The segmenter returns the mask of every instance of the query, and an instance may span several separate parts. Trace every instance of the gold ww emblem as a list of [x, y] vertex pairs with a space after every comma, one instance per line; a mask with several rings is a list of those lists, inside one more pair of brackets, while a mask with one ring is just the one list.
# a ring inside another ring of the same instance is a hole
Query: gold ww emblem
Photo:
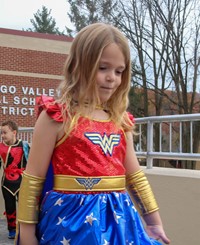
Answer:
[[105, 133], [102, 137], [99, 133], [85, 133], [85, 136], [94, 144], [99, 145], [105, 154], [105, 155], [109, 154], [111, 157], [113, 152], [114, 147], [118, 145], [120, 141], [120, 135], [118, 134], [112, 134], [108, 136]]
[[76, 178], [76, 179], [79, 183], [80, 184], [84, 186], [87, 191], [88, 189], [92, 190], [93, 186], [96, 184], [98, 184], [101, 179], [102, 178]]

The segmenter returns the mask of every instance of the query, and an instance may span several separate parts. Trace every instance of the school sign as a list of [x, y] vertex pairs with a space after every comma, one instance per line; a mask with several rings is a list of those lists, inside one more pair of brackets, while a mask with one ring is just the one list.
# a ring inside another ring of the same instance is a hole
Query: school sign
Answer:
[[36, 119], [34, 108], [35, 108], [35, 98], [41, 95], [54, 96], [56, 89], [63, 77], [63, 68], [72, 40], [70, 37], [46, 34], [22, 31], [0, 28], [0, 122], [10, 119], [16, 121], [20, 127], [33, 127]]

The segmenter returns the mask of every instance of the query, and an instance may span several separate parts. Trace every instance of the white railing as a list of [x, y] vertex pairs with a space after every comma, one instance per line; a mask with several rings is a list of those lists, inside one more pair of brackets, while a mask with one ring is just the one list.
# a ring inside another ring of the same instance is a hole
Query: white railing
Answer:
[[23, 140], [26, 141], [31, 145], [32, 141], [33, 131], [33, 127], [22, 127], [24, 128], [19, 128], [18, 133], [18, 138]]
[[[200, 128], [200, 113], [196, 114], [173, 115], [163, 116], [156, 116], [140, 118], [135, 118], [138, 135], [136, 135], [136, 139], [135, 143], [136, 147], [136, 153], [139, 158], [145, 158], [147, 168], [153, 168], [153, 159], [163, 159], [184, 160], [188, 160], [195, 161], [200, 160], [200, 153], [193, 153], [193, 140], [195, 136], [193, 131], [194, 127], [194, 123], [198, 123]], [[31, 146], [32, 138], [33, 128], [19, 128], [19, 138], [28, 141]], [[189, 131], [189, 138], [190, 150], [187, 152], [183, 152], [183, 142], [185, 141], [183, 133], [183, 128], [186, 121], [189, 125], [188, 129]], [[159, 127], [159, 151], [154, 151], [155, 139], [155, 127]]]
[[[193, 153], [193, 140], [195, 136], [193, 131], [194, 127], [194, 123], [198, 123], [199, 128], [200, 126], [200, 114], [199, 113], [195, 114], [174, 115], [164, 116], [155, 116], [143, 118], [137, 118], [135, 119], [138, 130], [139, 135], [136, 141], [136, 153], [139, 158], [146, 158], [147, 168], [153, 168], [153, 159], [163, 159], [186, 160], [190, 160], [195, 161], [200, 160], [200, 153]], [[189, 152], [183, 152], [183, 142], [188, 139], [184, 139], [183, 132], [183, 125], [186, 121], [189, 125], [188, 130], [190, 148]], [[154, 151], [155, 139], [155, 127], [159, 128], [159, 151]], [[146, 136], [143, 137], [143, 132], [146, 132]]]

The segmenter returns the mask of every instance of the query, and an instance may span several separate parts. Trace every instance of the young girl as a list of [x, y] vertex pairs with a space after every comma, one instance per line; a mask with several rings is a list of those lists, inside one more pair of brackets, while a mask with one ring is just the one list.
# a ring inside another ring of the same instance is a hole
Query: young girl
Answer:
[[[131, 64], [129, 47], [126, 38], [115, 28], [107, 24], [97, 23], [88, 26], [81, 30], [74, 40], [64, 70], [65, 80], [60, 87], [57, 100], [43, 96], [37, 100], [40, 114], [35, 126], [32, 145], [27, 167], [24, 174], [20, 193], [18, 218], [20, 234], [19, 245], [57, 244], [82, 245], [122, 245], [129, 244], [139, 245], [161, 244], [157, 240], [161, 239], [164, 243], [169, 244], [169, 240], [165, 234], [159, 214], [156, 202], [147, 180], [137, 160], [133, 145], [133, 117], [126, 112], [128, 101], [128, 94], [130, 86], [130, 70]], [[54, 178], [52, 190], [46, 192], [39, 209], [39, 200], [50, 161]], [[146, 232], [137, 210], [138, 209], [146, 223]], [[130, 196], [125, 190], [129, 190]]]

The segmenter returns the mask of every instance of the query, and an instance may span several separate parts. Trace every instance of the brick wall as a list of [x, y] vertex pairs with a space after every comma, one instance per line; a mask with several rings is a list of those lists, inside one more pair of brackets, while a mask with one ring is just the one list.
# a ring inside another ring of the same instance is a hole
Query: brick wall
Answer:
[[64, 61], [66, 60], [67, 55], [65, 54], [60, 54], [30, 50], [25, 50], [21, 49], [13, 48], [0, 47], [0, 52], [1, 56], [0, 63], [0, 69], [5, 70], [12, 71], [25, 72], [43, 74], [48, 74], [61, 75]]
[[43, 94], [50, 96], [54, 96], [56, 88], [61, 81], [64, 63], [67, 57], [68, 50], [65, 44], [67, 43], [71, 43], [71, 39], [52, 35], [47, 35], [36, 33], [32, 33], [21, 31], [2, 29], [0, 27], [0, 123], [9, 119], [14, 120], [18, 123], [19, 127], [33, 127], [36, 120], [34, 109], [35, 105], [35, 98]]

